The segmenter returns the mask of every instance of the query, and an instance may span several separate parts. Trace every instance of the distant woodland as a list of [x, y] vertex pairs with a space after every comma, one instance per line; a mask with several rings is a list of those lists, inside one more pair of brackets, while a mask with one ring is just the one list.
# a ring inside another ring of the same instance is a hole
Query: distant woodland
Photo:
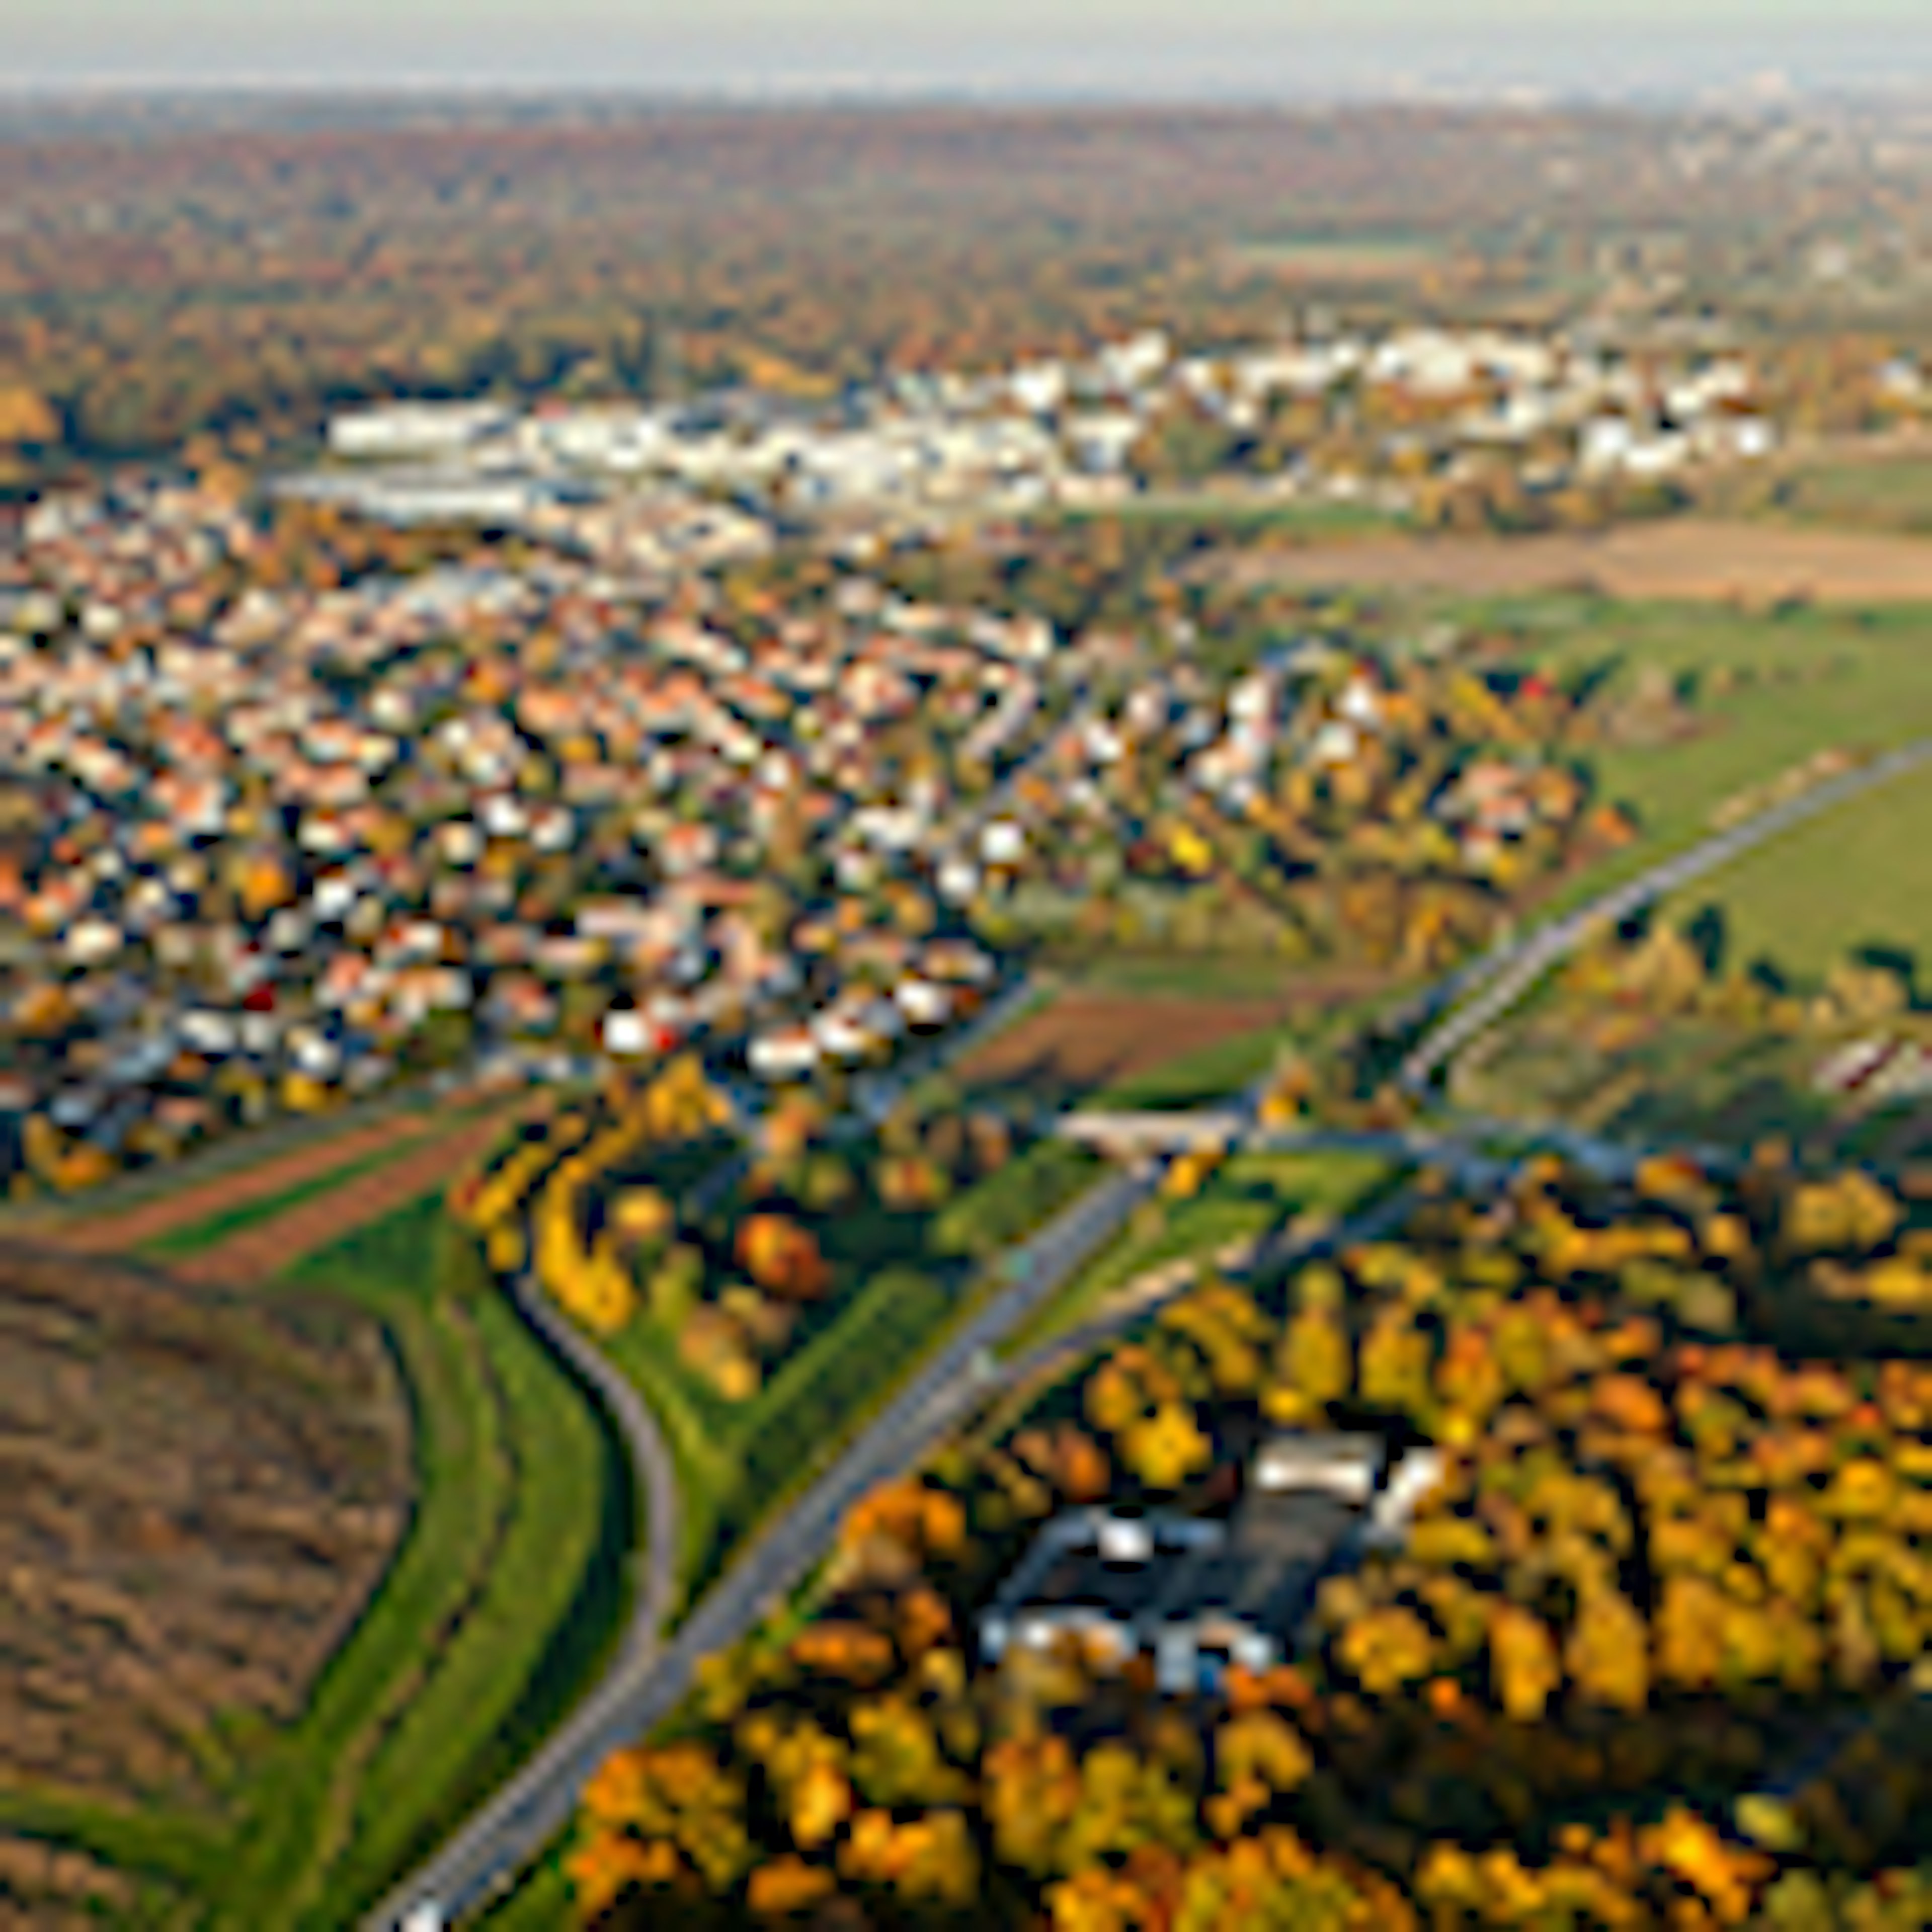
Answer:
[[170, 452], [210, 431], [244, 458], [312, 428], [330, 404], [373, 393], [503, 391], [674, 397], [733, 382], [817, 395], [898, 368], [978, 364], [1162, 322], [1196, 343], [1274, 332], [1321, 314], [1484, 313], [1546, 320], [1592, 302], [1607, 314], [1691, 314], [1720, 297], [1727, 319], [1909, 334], [1932, 295], [1921, 260], [1930, 142], [1911, 124], [1873, 126], [1420, 108], [1296, 114], [1183, 110], [536, 111], [484, 119], [453, 110], [154, 112], [127, 110], [0, 122], [0, 467], [14, 483], [91, 459]]

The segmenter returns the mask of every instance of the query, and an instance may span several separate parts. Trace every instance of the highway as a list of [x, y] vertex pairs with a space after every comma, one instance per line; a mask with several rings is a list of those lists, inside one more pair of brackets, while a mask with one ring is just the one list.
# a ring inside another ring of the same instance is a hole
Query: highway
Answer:
[[[675, 1538], [658, 1532], [677, 1519], [675, 1483], [653, 1424], [629, 1388], [534, 1294], [518, 1293], [525, 1313], [604, 1395], [644, 1474], [652, 1514], [650, 1570], [620, 1658], [605, 1679], [535, 1756], [364, 1922], [370, 1932], [414, 1932], [418, 1925], [448, 1924], [482, 1906], [568, 1822], [582, 1784], [610, 1751], [644, 1736], [672, 1713], [692, 1686], [699, 1662], [742, 1639], [812, 1570], [853, 1504], [948, 1432], [996, 1388], [1014, 1384], [1143, 1315], [1145, 1305], [1118, 1308], [1013, 1361], [996, 1364], [992, 1354], [1116, 1233], [1155, 1186], [1150, 1172], [1114, 1172], [1006, 1258], [1004, 1283], [951, 1336], [825, 1473], [750, 1543], [674, 1637], [661, 1643], [658, 1634], [674, 1586]], [[1665, 860], [1522, 940], [1499, 945], [1437, 983], [1416, 1010], [1439, 1012], [1474, 991], [1427, 1034], [1402, 1066], [1403, 1082], [1417, 1090], [1588, 936], [1730, 862], [1770, 838], [1932, 761], [1932, 738], [1916, 741]], [[1384, 1136], [1262, 1132], [1254, 1118], [1264, 1080], [1211, 1118], [1212, 1132], [1232, 1142], [1307, 1148], [1346, 1143], [1492, 1179], [1508, 1166], [1462, 1144], [1485, 1123], [1440, 1132], [1423, 1126]], [[1330, 1232], [1328, 1244], [1372, 1238], [1399, 1221], [1404, 1198], [1397, 1196]], [[1573, 1134], [1574, 1152], [1612, 1172], [1627, 1166], [1633, 1151]], [[1202, 1138], [1202, 1121], [1177, 1116], [1168, 1130]], [[1492, 1123], [1497, 1133], [1536, 1136], [1516, 1124]]]
[[1430, 1030], [1402, 1063], [1399, 1076], [1403, 1086], [1420, 1092], [1467, 1045], [1498, 1019], [1558, 962], [1576, 951], [1597, 931], [1616, 924], [1796, 826], [1932, 762], [1932, 739], [1921, 738], [1776, 805], [1661, 862], [1518, 942], [1496, 948], [1437, 989], [1454, 1000], [1474, 987], [1475, 995]]
[[1118, 1232], [1153, 1186], [1152, 1178], [1123, 1172], [1110, 1174], [1005, 1259], [1003, 1284], [953, 1334], [824, 1474], [749, 1544], [674, 1638], [661, 1646], [634, 1634], [610, 1674], [542, 1748], [424, 1866], [397, 1889], [365, 1922], [370, 1932], [400, 1932], [419, 1906], [434, 1905], [445, 1924], [482, 1905], [570, 1820], [580, 1786], [611, 1750], [634, 1742], [669, 1715], [690, 1689], [700, 1660], [739, 1640], [806, 1576], [830, 1546], [851, 1504], [954, 1427], [992, 1388], [1029, 1372], [1035, 1358], [995, 1367], [990, 1354]]

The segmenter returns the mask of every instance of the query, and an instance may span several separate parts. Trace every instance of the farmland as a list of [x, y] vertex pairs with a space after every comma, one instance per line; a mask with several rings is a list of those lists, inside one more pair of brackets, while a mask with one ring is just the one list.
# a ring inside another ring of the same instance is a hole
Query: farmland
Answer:
[[1798, 984], [1815, 983], [1838, 962], [1858, 952], [1889, 952], [1912, 960], [1922, 973], [1932, 966], [1932, 775], [1904, 778], [1804, 826], [1700, 886], [1693, 902], [1666, 908], [1666, 916], [1688, 917], [1708, 908], [1718, 917], [1726, 963], [1766, 966]]
[[1024, 1017], [963, 1059], [956, 1069], [960, 1078], [974, 1090], [1022, 1089], [1034, 1097], [1064, 1097], [1097, 1087], [1132, 1081], [1178, 1058], [1278, 1025], [1288, 1016], [1289, 1004], [1281, 998], [1203, 999], [1174, 992], [1141, 993], [1074, 989]]
[[1790, 598], [1858, 608], [1932, 601], [1932, 544], [1907, 535], [1688, 518], [1621, 526], [1600, 533], [1498, 536], [1390, 536], [1334, 546], [1256, 548], [1220, 566], [1242, 583], [1314, 590], [1351, 585], [1472, 597], [1583, 590], [1600, 596], [1640, 601], [1672, 600], [1765, 607]]
[[1924, 446], [1915, 438], [1900, 447], [1876, 448], [1853, 455], [1837, 453], [1809, 458], [1787, 464], [1774, 477], [1734, 479], [1722, 493], [1770, 522], [1881, 532], [1922, 537], [1932, 534], [1932, 470]]
[[[6, 1665], [0, 1672], [0, 1843], [20, 1831], [61, 1846], [70, 1864], [43, 1874], [52, 1892], [128, 1910], [187, 1897], [210, 1905], [228, 1883], [226, 1844], [246, 1838], [258, 1806], [286, 1788], [278, 1768], [338, 1694], [345, 1638], [381, 1617], [412, 1509], [408, 1411], [379, 1324], [367, 1312], [305, 1294], [248, 1304], [116, 1264], [11, 1248], [0, 1261], [0, 1407], [17, 1495], [1, 1534], [10, 1585], [0, 1617]], [[33, 1894], [31, 1871], [10, 1864], [4, 1882], [38, 1924], [55, 1900]], [[418, 1490], [417, 1508], [433, 1510], [436, 1498]]]
[[[213, 1570], [194, 1539], [170, 1538], [165, 1510], [141, 1513], [127, 1558], [162, 1573], [122, 1633], [134, 1651], [119, 1673], [152, 1692], [68, 1706], [117, 1731], [96, 1750], [50, 1731], [61, 1784], [20, 1783], [0, 1809], [0, 1823], [74, 1849], [56, 1876], [116, 1908], [147, 1900], [216, 1927], [340, 1926], [546, 1730], [616, 1630], [636, 1526], [626, 1468], [594, 1406], [502, 1301], [458, 1267], [428, 1158], [446, 1174], [453, 1148], [495, 1128], [474, 1120], [376, 1171], [352, 1161], [335, 1190], [299, 1183], [304, 1198], [208, 1247], [237, 1271], [239, 1242], [286, 1243], [248, 1285], [280, 1276], [266, 1300], [94, 1262], [58, 1263], [62, 1292], [133, 1282], [143, 1321], [188, 1322], [217, 1389], [164, 1406], [133, 1391], [113, 1396], [117, 1414], [231, 1438], [230, 1457], [142, 1442], [138, 1464], [164, 1487], [189, 1466], [236, 1486], [237, 1550]], [[266, 1449], [244, 1454], [274, 1389], [274, 1424], [321, 1447], [386, 1416], [382, 1432], [350, 1457], [348, 1475], [380, 1492], [330, 1539], [296, 1519], [297, 1496]], [[191, 1591], [159, 1676], [148, 1652], [173, 1636], [169, 1566], [261, 1597], [244, 1622], [260, 1656], [222, 1657], [236, 1686], [194, 1664]], [[9, 1348], [8, 1408], [38, 1402], [58, 1379], [24, 1346]], [[58, 1487], [22, 1532], [76, 1544], [81, 1519]], [[49, 1686], [94, 1668], [67, 1630], [58, 1666], [22, 1668], [20, 1684]], [[262, 1595], [243, 1562], [265, 1538], [280, 1552], [274, 1588]], [[126, 1790], [74, 1790], [76, 1766], [119, 1765]], [[117, 1630], [104, 1586], [92, 1598], [102, 1642]], [[8, 1726], [15, 1750], [32, 1750], [38, 1731], [26, 1723]], [[110, 1353], [86, 1372], [128, 1376]], [[196, 1718], [192, 1685], [220, 1703]], [[76, 1399], [72, 1426], [96, 1412]]]
[[158, 1189], [130, 1184], [135, 1197], [122, 1206], [90, 1202], [85, 1211], [50, 1214], [38, 1232], [62, 1247], [84, 1252], [109, 1252], [178, 1244], [178, 1238], [221, 1217], [266, 1210], [314, 1189], [329, 1186], [344, 1169], [386, 1158], [430, 1132], [432, 1122], [421, 1110], [409, 1107], [340, 1131], [309, 1134], [289, 1150], [250, 1160], [236, 1159], [248, 1144], [218, 1150]]
[[219, 1234], [180, 1264], [180, 1271], [192, 1278], [245, 1283], [286, 1268], [358, 1228], [376, 1221], [440, 1188], [483, 1154], [500, 1137], [514, 1113], [507, 1111], [463, 1120], [446, 1132], [427, 1137], [377, 1163], [356, 1166], [339, 1175], [340, 1184], [290, 1199], [276, 1212]]

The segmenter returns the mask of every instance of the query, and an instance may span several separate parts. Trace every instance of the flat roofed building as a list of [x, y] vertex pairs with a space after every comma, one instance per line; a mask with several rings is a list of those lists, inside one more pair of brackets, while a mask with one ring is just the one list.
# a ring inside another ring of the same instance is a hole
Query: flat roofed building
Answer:
[[997, 1662], [1013, 1648], [1048, 1648], [1064, 1636], [1075, 1636], [1086, 1647], [1123, 1662], [1144, 1647], [1143, 1626], [1180, 1562], [1224, 1540], [1226, 1528], [1218, 1522], [1165, 1516], [1128, 1517], [1091, 1509], [1060, 1516], [1044, 1528], [980, 1622], [980, 1648], [986, 1661]]
[[995, 1663], [1014, 1648], [1046, 1648], [1071, 1635], [1093, 1654], [1117, 1661], [1151, 1652], [1162, 1688], [1176, 1694], [1215, 1688], [1232, 1664], [1261, 1670], [1286, 1659], [1321, 1581], [1364, 1540], [1388, 1460], [1385, 1444], [1368, 1434], [1308, 1433], [1272, 1438], [1254, 1454], [1240, 1503], [1228, 1522], [1166, 1515], [1123, 1517], [1094, 1509], [1067, 1514], [1046, 1526], [980, 1620], [981, 1654]]

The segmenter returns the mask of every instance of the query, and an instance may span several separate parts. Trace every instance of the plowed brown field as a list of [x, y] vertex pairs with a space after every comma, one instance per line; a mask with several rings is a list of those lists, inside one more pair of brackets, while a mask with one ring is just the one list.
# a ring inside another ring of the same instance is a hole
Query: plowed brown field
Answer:
[[1795, 529], [1696, 519], [1626, 526], [1598, 534], [1553, 534], [1514, 538], [1400, 536], [1247, 551], [1219, 566], [1238, 581], [1312, 587], [1342, 585], [1482, 595], [1586, 588], [1618, 598], [1767, 604], [1792, 598], [1856, 605], [1932, 601], [1932, 542], [1875, 533]]
[[[0, 1474], [9, 1495], [0, 1532], [0, 1786], [44, 1782], [125, 1803], [208, 1796], [208, 1775], [244, 1725], [293, 1718], [384, 1573], [408, 1524], [411, 1489], [409, 1411], [376, 1322], [346, 1306], [320, 1306], [297, 1294], [235, 1298], [120, 1262], [0, 1244]], [[22, 1879], [15, 1841], [1, 1838], [0, 1899]], [[28, 1911], [27, 1924], [68, 1924]]]
[[85, 1252], [124, 1252], [284, 1191], [427, 1133], [435, 1124], [431, 1116], [412, 1109], [234, 1172], [220, 1174], [115, 1214], [36, 1228], [35, 1238], [50, 1244]]
[[1024, 1018], [962, 1058], [956, 1070], [968, 1082], [985, 1085], [1042, 1082], [1056, 1086], [1088, 1088], [1126, 1079], [1235, 1034], [1253, 1032], [1282, 1022], [1301, 1000], [1198, 1000], [1180, 995], [1150, 995], [1074, 992]]
[[236, 1232], [178, 1264], [174, 1272], [190, 1281], [239, 1286], [257, 1282], [292, 1266], [310, 1254], [447, 1183], [490, 1147], [524, 1109], [522, 1103], [482, 1117], [400, 1151], [397, 1159]]

